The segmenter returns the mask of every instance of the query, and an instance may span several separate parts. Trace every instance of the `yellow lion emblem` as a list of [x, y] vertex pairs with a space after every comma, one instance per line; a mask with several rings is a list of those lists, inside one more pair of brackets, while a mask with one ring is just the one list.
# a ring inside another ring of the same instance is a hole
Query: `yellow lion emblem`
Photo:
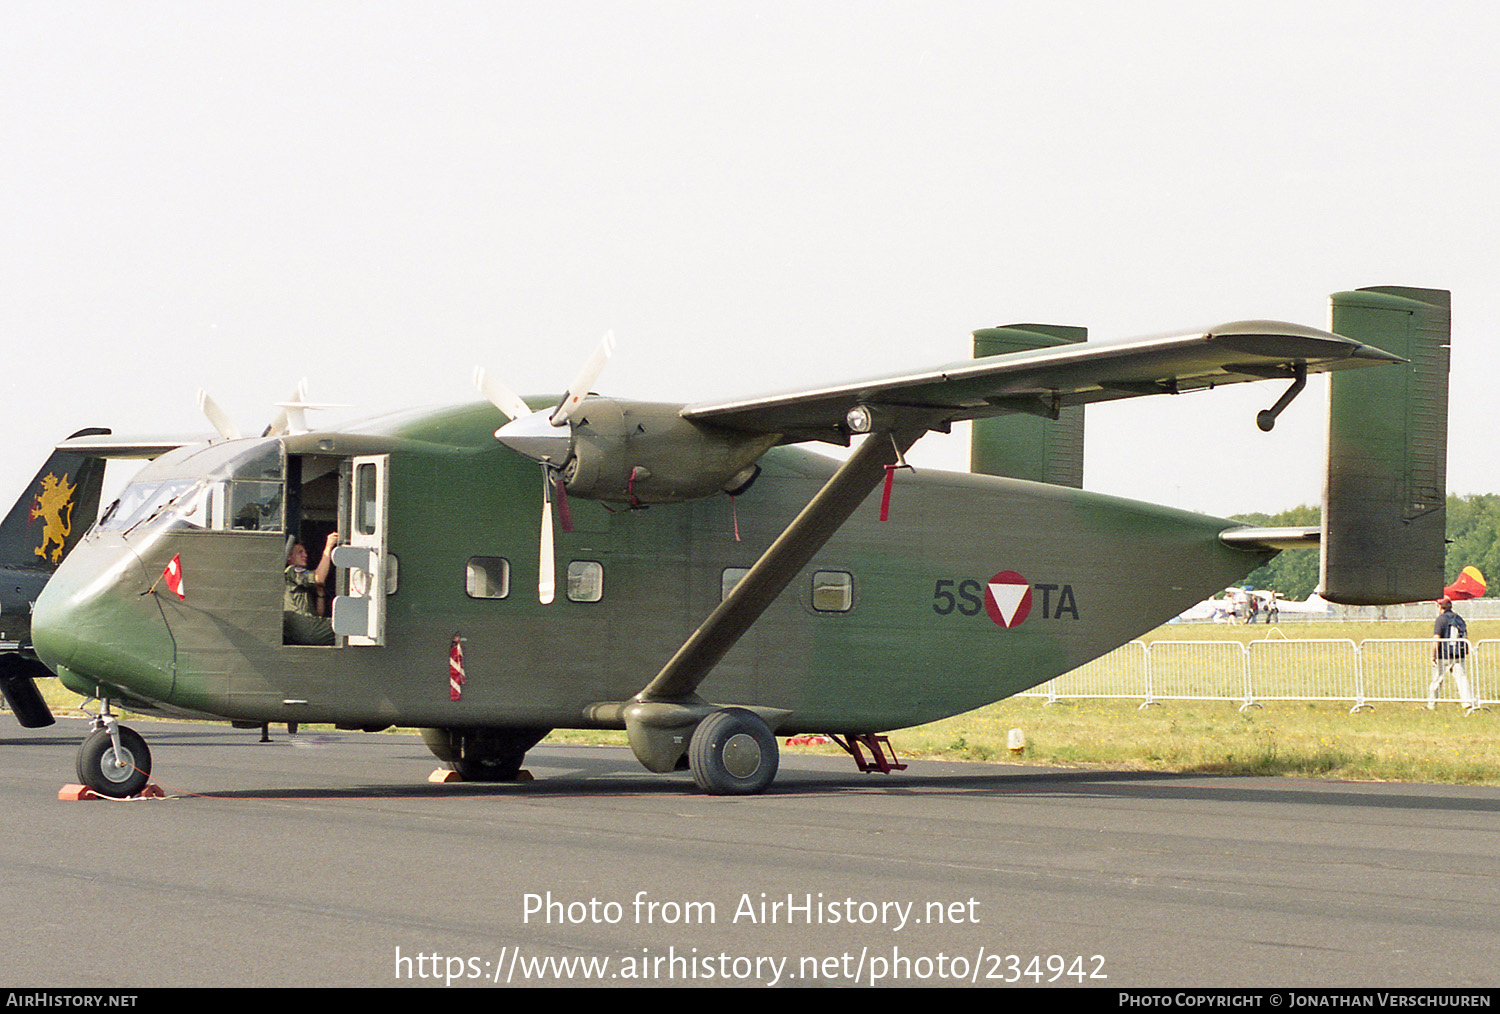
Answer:
[[72, 500], [77, 485], [68, 484], [66, 472], [60, 479], [50, 472], [43, 478], [41, 491], [35, 494], [30, 512], [30, 519], [43, 519], [42, 541], [34, 550], [34, 554], [55, 564], [59, 562], [71, 529]]

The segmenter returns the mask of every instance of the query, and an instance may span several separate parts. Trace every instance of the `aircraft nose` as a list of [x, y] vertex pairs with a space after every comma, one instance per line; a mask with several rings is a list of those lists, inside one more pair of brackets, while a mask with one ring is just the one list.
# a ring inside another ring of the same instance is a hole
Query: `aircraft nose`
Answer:
[[172, 659], [170, 635], [161, 612], [151, 597], [140, 594], [148, 587], [141, 561], [128, 546], [100, 541], [78, 545], [50, 579], [35, 603], [32, 620], [32, 640], [39, 659], [77, 693], [93, 694], [100, 688], [120, 688], [145, 699], [163, 700], [170, 691]]
[[33, 646], [42, 663], [55, 673], [70, 664], [77, 650], [78, 640], [75, 627], [68, 622], [67, 611], [61, 604], [61, 595], [49, 595], [45, 587], [34, 605], [31, 626]]

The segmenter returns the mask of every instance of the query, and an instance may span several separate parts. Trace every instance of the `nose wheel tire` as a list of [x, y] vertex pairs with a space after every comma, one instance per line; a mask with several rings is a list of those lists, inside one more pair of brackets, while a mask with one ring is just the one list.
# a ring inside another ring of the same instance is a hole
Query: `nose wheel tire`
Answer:
[[691, 771], [698, 786], [710, 795], [761, 794], [770, 784], [778, 771], [779, 757], [775, 738], [764, 721], [752, 712], [742, 708], [729, 708], [712, 713], [699, 724], [690, 741], [688, 755]]
[[143, 738], [131, 729], [121, 726], [117, 728], [122, 748], [118, 759], [108, 730], [100, 729], [93, 731], [80, 747], [77, 758], [77, 773], [81, 783], [101, 795], [117, 798], [127, 798], [139, 794], [148, 784], [151, 768], [150, 752]]

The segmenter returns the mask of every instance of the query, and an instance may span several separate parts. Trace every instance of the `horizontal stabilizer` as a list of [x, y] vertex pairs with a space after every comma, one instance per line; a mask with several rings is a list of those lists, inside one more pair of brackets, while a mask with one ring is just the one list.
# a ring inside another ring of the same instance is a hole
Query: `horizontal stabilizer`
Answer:
[[14, 654], [0, 655], [0, 694], [13, 712], [18, 723], [25, 728], [41, 728], [54, 724], [55, 720], [34, 679], [53, 675], [39, 661]]
[[1317, 527], [1247, 527], [1228, 530], [1220, 534], [1220, 540], [1233, 547], [1254, 550], [1267, 549], [1278, 550], [1318, 548], [1321, 540], [1321, 529]]

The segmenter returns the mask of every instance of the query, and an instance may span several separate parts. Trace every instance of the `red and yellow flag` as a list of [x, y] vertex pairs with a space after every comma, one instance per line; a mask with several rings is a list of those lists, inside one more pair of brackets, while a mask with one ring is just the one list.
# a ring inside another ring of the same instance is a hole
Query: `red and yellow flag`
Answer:
[[1444, 589], [1444, 596], [1453, 601], [1483, 597], [1486, 590], [1486, 582], [1480, 570], [1473, 566], [1466, 566], [1462, 570], [1458, 578], [1455, 582]]

